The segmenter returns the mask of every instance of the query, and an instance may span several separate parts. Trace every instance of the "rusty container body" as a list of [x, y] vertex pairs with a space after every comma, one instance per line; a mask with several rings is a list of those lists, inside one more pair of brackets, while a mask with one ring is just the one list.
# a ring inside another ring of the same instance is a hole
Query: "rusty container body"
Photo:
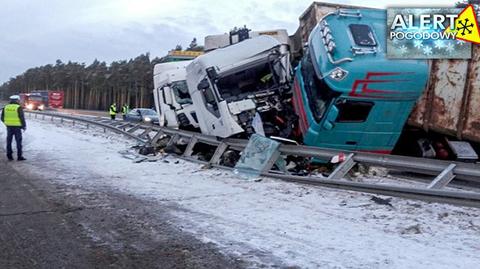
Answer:
[[433, 60], [431, 63], [431, 69], [429, 83], [424, 93], [417, 103], [408, 121], [410, 125], [422, 128], [426, 131], [432, 131], [447, 135], [453, 136], [459, 139], [480, 142], [480, 46], [473, 46], [472, 56], [472, 60]]

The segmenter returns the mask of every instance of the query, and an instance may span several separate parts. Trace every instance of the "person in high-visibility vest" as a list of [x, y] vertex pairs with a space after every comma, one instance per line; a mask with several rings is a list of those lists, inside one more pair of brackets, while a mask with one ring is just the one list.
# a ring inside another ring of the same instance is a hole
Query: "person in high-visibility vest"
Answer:
[[122, 107], [122, 117], [124, 121], [126, 119], [126, 115], [127, 115], [129, 111], [129, 107], [128, 104], [124, 104]]
[[22, 146], [22, 130], [26, 131], [26, 124], [23, 110], [19, 103], [20, 96], [16, 95], [10, 96], [10, 103], [3, 108], [1, 115], [1, 120], [7, 128], [7, 157], [9, 161], [13, 161], [13, 157], [12, 142], [14, 136], [15, 138], [17, 149], [17, 160], [22, 161], [27, 160], [23, 157]]
[[110, 107], [109, 109], [109, 113], [111, 117], [112, 120], [115, 120], [117, 111], [116, 104], [117, 103], [113, 103]]

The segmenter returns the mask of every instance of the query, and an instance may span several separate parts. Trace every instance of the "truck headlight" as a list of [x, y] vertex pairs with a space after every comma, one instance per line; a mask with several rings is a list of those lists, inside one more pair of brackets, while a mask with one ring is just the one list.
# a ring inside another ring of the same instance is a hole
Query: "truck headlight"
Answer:
[[45, 106], [44, 108], [44, 105], [41, 105], [37, 108], [40, 110], [44, 110]]
[[329, 75], [330, 78], [336, 80], [336, 81], [340, 81], [344, 79], [348, 74], [348, 71], [345, 70], [339, 67], [338, 67], [334, 69]]
[[26, 108], [30, 110], [33, 110], [33, 106], [34, 108], [33, 104], [27, 104]]
[[336, 47], [335, 43], [332, 41], [331, 40], [328, 44], [327, 48], [329, 53], [333, 53], [333, 52]]
[[144, 120], [146, 122], [150, 122], [153, 120], [149, 117], [145, 117]]

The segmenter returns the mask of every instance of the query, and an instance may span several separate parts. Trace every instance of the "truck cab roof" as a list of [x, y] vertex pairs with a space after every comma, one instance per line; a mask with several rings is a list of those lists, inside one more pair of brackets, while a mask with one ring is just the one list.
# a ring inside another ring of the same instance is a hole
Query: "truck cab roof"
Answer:
[[[238, 66], [243, 66], [258, 59], [265, 58], [267, 57], [271, 49], [282, 45], [278, 40], [270, 36], [262, 35], [224, 48], [220, 48], [198, 57], [187, 67], [187, 77], [190, 85], [195, 86], [203, 79], [206, 77], [206, 69], [213, 66], [219, 74], [228, 70], [233, 69]], [[197, 89], [194, 86], [192, 90]]]
[[192, 62], [191, 60], [189, 61], [181, 61], [175, 62], [159, 63], [154, 66], [154, 87], [157, 88], [175, 81], [186, 80], [186, 66]]
[[424, 89], [428, 75], [428, 62], [423, 60], [400, 60], [386, 59], [386, 10], [370, 9], [338, 9], [337, 11], [327, 14], [312, 31], [308, 42], [310, 54], [317, 76], [324, 79], [326, 83], [332, 90], [360, 97], [381, 98], [389, 97], [396, 98], [417, 98]]

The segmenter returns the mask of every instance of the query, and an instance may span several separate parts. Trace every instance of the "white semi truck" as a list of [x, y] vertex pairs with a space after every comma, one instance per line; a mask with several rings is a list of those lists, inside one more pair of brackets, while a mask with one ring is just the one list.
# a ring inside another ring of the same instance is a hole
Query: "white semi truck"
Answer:
[[192, 61], [180, 61], [178, 62], [172, 62], [156, 64], [154, 67], [154, 88], [153, 92], [156, 108], [159, 114], [159, 122], [161, 126], [165, 126], [173, 128], [188, 129], [194, 129], [199, 127], [197, 118], [193, 104], [187, 87], [186, 78], [186, 66]]
[[276, 39], [267, 35], [262, 35], [224, 48], [220, 48], [198, 57], [187, 66], [187, 84], [198, 117], [201, 133], [220, 137], [247, 136], [255, 132], [252, 122], [255, 117], [257, 123], [260, 116], [265, 135], [287, 137], [292, 130], [295, 114], [290, 108], [289, 102], [291, 97], [290, 83], [292, 74], [288, 44], [281, 43]]

